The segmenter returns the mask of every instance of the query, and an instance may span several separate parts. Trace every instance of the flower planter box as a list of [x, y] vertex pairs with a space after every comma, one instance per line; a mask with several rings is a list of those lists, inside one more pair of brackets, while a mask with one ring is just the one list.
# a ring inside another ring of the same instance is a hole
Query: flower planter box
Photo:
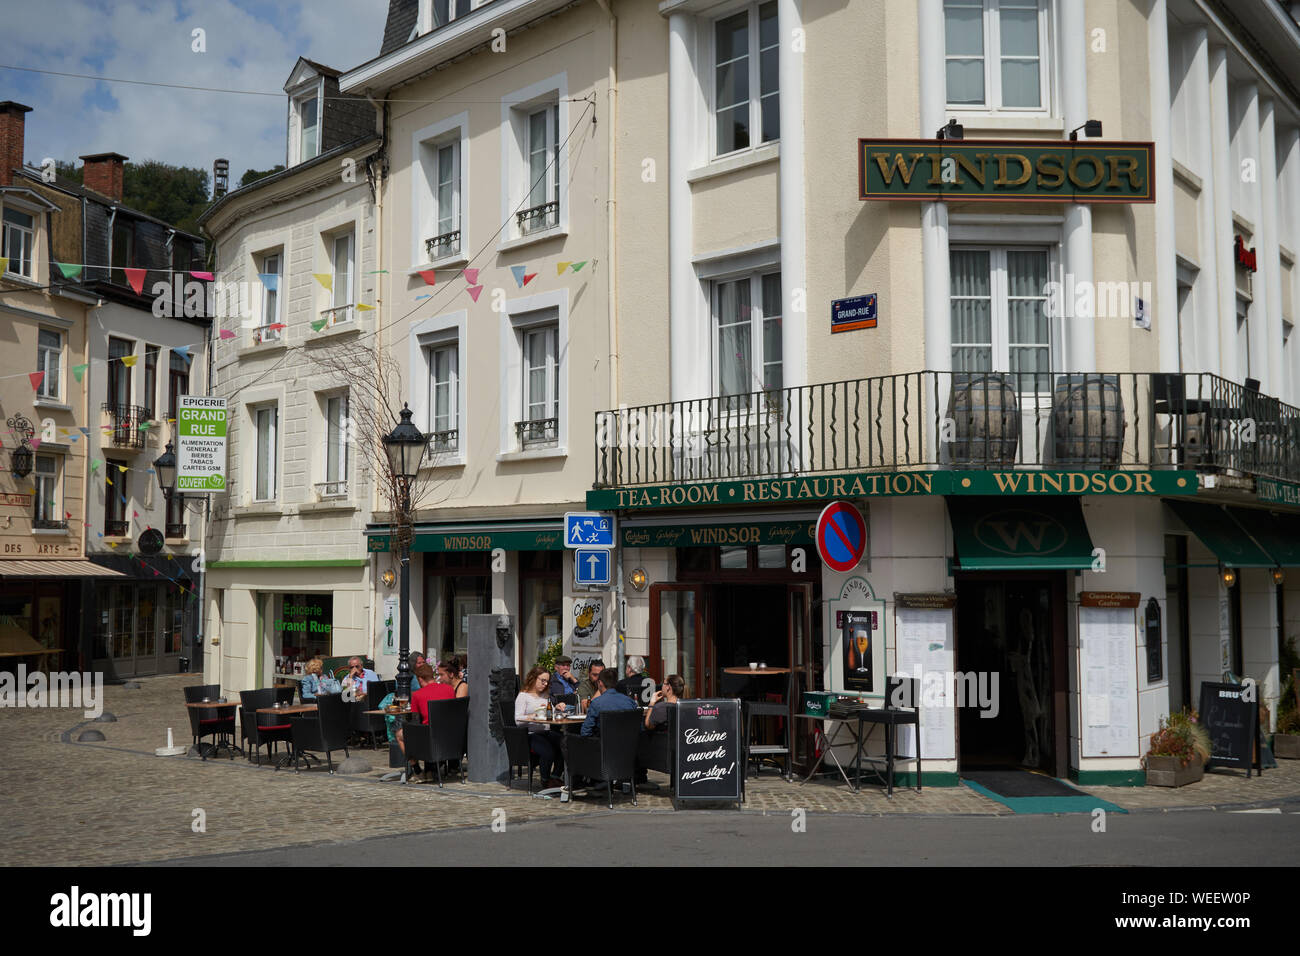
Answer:
[[1286, 759], [1300, 759], [1300, 734], [1274, 734], [1273, 743], [1273, 752], [1276, 757]]
[[1146, 761], [1146, 785], [1152, 786], [1179, 787], [1202, 780], [1204, 772], [1204, 764], [1195, 760], [1185, 767], [1181, 766], [1179, 758], [1170, 756], [1147, 756]]

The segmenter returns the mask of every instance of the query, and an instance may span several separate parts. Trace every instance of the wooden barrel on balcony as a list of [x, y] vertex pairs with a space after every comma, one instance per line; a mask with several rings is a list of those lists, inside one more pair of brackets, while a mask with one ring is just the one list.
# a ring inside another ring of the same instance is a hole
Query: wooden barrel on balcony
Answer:
[[1114, 467], [1120, 463], [1125, 429], [1124, 408], [1117, 375], [1077, 373], [1058, 377], [1053, 398], [1053, 423], [1055, 460], [1057, 464], [1085, 467]]
[[[946, 418], [952, 422], [953, 433], [950, 446], [951, 463], [1009, 467], [1015, 464], [1020, 421], [1017, 393], [1007, 376], [995, 373], [954, 373]], [[941, 444], [948, 437], [940, 433]]]

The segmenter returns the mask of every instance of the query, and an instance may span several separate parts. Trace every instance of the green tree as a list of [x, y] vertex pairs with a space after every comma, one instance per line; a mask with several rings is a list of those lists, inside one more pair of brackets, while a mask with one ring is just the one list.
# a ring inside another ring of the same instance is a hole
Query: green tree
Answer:
[[[123, 183], [123, 202], [126, 206], [154, 217], [192, 234], [198, 234], [197, 218], [209, 203], [209, 172], [203, 169], [174, 166], [157, 160], [148, 160], [140, 163], [127, 163], [124, 168]], [[84, 166], [56, 160], [56, 170], [59, 177], [81, 185], [84, 180]]]
[[243, 175], [239, 181], [238, 188], [243, 188], [258, 180], [284, 170], [286, 166], [279, 164], [270, 169], [262, 171], [252, 169], [248, 169]]

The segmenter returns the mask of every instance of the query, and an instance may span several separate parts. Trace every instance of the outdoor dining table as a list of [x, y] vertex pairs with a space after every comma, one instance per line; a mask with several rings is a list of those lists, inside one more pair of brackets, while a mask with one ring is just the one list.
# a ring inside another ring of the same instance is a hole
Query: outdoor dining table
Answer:
[[[835, 716], [798, 713], [794, 717], [814, 721], [816, 729], [813, 747], [821, 749], [821, 753], [811, 770], [799, 785], [804, 786], [817, 772], [828, 755], [839, 771], [846, 784], [855, 792], [860, 789], [850, 778], [833, 751], [836, 739], [843, 729], [847, 729], [852, 737], [855, 750], [855, 756], [862, 743], [855, 725], [858, 723], [856, 715]], [[828, 737], [822, 726], [826, 722], [833, 722], [837, 725]]]
[[772, 759], [783, 755], [786, 763], [785, 778], [790, 780], [791, 743], [789, 733], [789, 717], [792, 709], [793, 687], [793, 673], [791, 668], [762, 665], [756, 668], [738, 666], [723, 668], [723, 673], [734, 676], [774, 677], [788, 676], [784, 703], [778, 704], [759, 699], [745, 701], [747, 723], [752, 724], [752, 717], [775, 717], [785, 720], [786, 734], [785, 744], [756, 744], [750, 735], [751, 731], [748, 726], [745, 732], [746, 759], [745, 764], [747, 769], [751, 759], [757, 757], [759, 770], [764, 758]]
[[[291, 705], [273, 706], [256, 709], [256, 713], [271, 715], [299, 715], [317, 712], [318, 708], [316, 704]], [[292, 754], [276, 756], [276, 766], [282, 766], [292, 759]], [[315, 759], [308, 754], [303, 754], [310, 760]]]
[[[207, 709], [218, 710], [241, 707], [241, 702], [237, 700], [229, 700], [227, 701], [209, 701], [187, 702], [185, 707], [203, 710]], [[225, 741], [225, 733], [220, 734], [216, 743], [204, 745], [200, 743], [200, 751], [203, 746], [208, 746], [212, 748], [214, 757], [224, 745], [229, 752], [238, 752], [243, 757], [243, 750], [231, 741]]]
[[559, 728], [565, 732], [561, 739], [561, 751], [565, 761], [565, 784], [563, 788], [549, 788], [538, 791], [538, 796], [549, 796], [559, 793], [562, 802], [567, 802], [572, 792], [572, 781], [569, 767], [567, 749], [568, 731], [582, 726], [586, 719], [585, 713], [576, 715], [551, 718], [531, 717], [520, 718], [520, 723], [536, 723]]

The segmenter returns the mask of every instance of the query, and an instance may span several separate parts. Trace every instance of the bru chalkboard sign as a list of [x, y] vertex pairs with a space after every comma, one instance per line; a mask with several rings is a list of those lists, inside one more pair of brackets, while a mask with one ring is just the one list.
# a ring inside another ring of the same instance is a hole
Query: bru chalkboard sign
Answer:
[[741, 718], [741, 701], [733, 699], [709, 700], [682, 700], [677, 703], [677, 730], [675, 796], [677, 801], [742, 801], [743, 761], [740, 736]]
[[1258, 753], [1258, 700], [1245, 700], [1246, 687], [1236, 684], [1202, 682], [1200, 693], [1199, 719], [1211, 737], [1211, 759], [1207, 767], [1219, 766], [1245, 768], [1249, 778], [1252, 766], [1257, 772], [1260, 768]]

